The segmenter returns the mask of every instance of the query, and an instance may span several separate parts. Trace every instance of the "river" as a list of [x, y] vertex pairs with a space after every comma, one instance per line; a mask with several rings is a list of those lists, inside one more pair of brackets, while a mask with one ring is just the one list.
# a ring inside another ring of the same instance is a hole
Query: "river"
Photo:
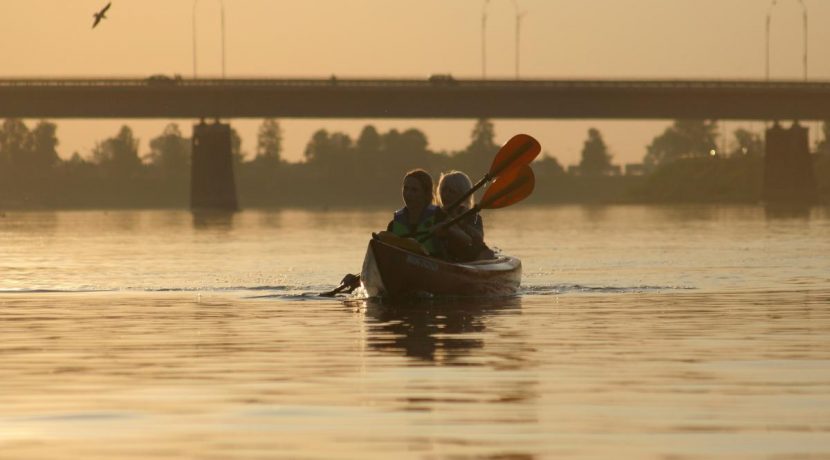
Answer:
[[359, 271], [370, 232], [385, 228], [390, 210], [249, 210], [232, 215], [195, 215], [182, 211], [74, 211], [4, 212], [0, 222], [0, 459], [231, 458], [830, 458], [830, 208], [773, 212], [758, 206], [574, 206], [534, 207], [520, 205], [484, 213], [487, 242], [523, 260], [523, 287], [517, 297], [474, 301], [438, 300], [393, 305], [357, 298], [325, 299], [314, 294], [334, 288], [346, 273]]

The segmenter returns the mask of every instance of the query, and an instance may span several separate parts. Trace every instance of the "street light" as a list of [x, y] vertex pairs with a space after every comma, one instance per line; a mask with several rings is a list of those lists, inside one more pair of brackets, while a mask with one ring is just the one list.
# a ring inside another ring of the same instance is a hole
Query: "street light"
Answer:
[[[515, 78], [519, 80], [520, 44], [520, 39], [521, 21], [527, 12], [521, 11], [517, 0], [512, 0], [516, 15], [515, 20]], [[482, 79], [486, 79], [486, 33], [487, 9], [490, 0], [484, 0], [482, 11], [481, 33], [482, 51]]]
[[486, 79], [486, 30], [487, 12], [487, 8], [489, 4], [489, 0], [484, 0], [482, 8], [481, 27], [481, 33], [482, 55], [482, 79]]
[[[226, 73], [225, 44], [225, 17], [224, 0], [218, 0], [220, 8], [221, 40], [222, 66], [222, 77], [224, 80]], [[193, 77], [196, 78], [197, 74], [197, 44], [196, 21], [196, 10], [199, 0], [194, 0], [192, 12], [192, 23], [193, 45]]]
[[[804, 80], [806, 81], [808, 77], [808, 19], [806, 6], [802, 0], [798, 0], [798, 2], [802, 8], [803, 26], [802, 30], [803, 36], [803, 64]], [[772, 10], [777, 4], [779, 0], [772, 0], [767, 12], [766, 21], [766, 79], [770, 80], [770, 31]]]
[[520, 33], [521, 21], [526, 13], [519, 10], [518, 0], [512, 0], [515, 10], [516, 14], [515, 37], [515, 77], [517, 81], [519, 78], [519, 69], [520, 43]]

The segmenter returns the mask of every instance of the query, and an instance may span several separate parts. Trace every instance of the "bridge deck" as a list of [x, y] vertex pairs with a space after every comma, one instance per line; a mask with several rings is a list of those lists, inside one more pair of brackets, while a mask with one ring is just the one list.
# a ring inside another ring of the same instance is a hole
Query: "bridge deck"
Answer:
[[43, 118], [192, 118], [207, 117], [240, 118], [282, 117], [291, 118], [551, 118], [664, 119], [682, 118], [750, 119], [830, 119], [830, 82], [705, 80], [459, 80], [448, 77], [425, 79], [186, 79], [158, 76], [147, 79], [128, 78], [0, 79], [0, 117]]

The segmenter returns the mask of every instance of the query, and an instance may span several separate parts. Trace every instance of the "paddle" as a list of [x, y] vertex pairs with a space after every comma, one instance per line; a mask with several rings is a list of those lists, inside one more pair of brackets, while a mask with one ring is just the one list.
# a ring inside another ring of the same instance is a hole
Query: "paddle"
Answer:
[[351, 293], [355, 289], [360, 286], [360, 274], [347, 274], [340, 283], [342, 284], [333, 290], [321, 293], [318, 295], [325, 297], [333, 297], [337, 294], [343, 291], [348, 289], [347, 293]]
[[[525, 165], [509, 170], [502, 175], [487, 189], [480, 203], [456, 217], [440, 224], [434, 228], [448, 227], [470, 215], [478, 213], [483, 209], [495, 209], [507, 207], [523, 200], [531, 194], [535, 185], [535, 177], [529, 165]], [[427, 239], [434, 230], [423, 236], [417, 238], [419, 242]]]
[[398, 236], [391, 232], [387, 231], [382, 231], [377, 233], [372, 234], [373, 238], [387, 244], [401, 248], [414, 253], [428, 256], [429, 254], [423, 245], [411, 238]]
[[470, 196], [487, 183], [514, 169], [529, 164], [537, 157], [541, 150], [541, 146], [537, 140], [531, 136], [526, 134], [517, 134], [501, 147], [494, 159], [487, 174], [468, 191], [446, 208], [446, 212], [450, 212], [466, 201]]

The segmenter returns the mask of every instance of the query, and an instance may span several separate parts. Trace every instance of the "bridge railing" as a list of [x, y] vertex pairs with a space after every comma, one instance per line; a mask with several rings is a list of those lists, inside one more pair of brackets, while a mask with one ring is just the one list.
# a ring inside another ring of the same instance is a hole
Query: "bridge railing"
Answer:
[[10, 78], [0, 79], [0, 88], [41, 87], [61, 88], [66, 87], [132, 87], [136, 88], [151, 87], [157, 88], [194, 87], [238, 88], [247, 87], [307, 87], [311, 88], [334, 87], [375, 88], [381, 87], [446, 88], [501, 88], [528, 89], [532, 88], [591, 89], [603, 88], [616, 89], [780, 89], [830, 90], [830, 82], [826, 81], [752, 80], [547, 80], [481, 80], [451, 79], [435, 81], [427, 79], [343, 79], [333, 78], [283, 79], [261, 78], [211, 79], [189, 79], [158, 76], [147, 78]]

